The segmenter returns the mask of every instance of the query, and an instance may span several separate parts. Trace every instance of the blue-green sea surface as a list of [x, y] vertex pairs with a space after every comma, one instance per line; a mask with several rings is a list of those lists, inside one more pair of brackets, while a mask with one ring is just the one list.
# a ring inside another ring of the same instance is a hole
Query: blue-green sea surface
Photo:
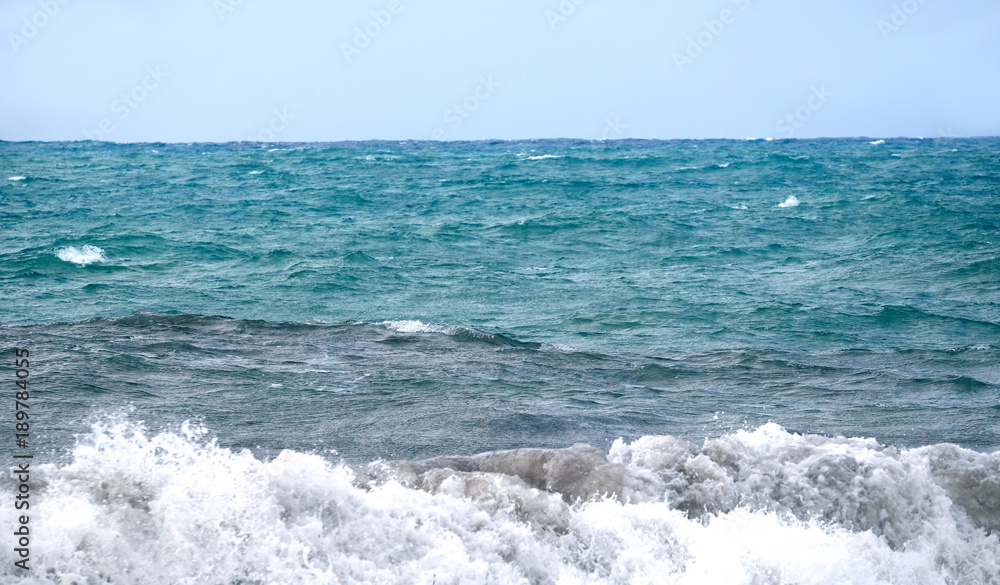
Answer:
[[[14, 547], [0, 547], [0, 575], [5, 583], [291, 584], [296, 583], [852, 583], [979, 584], [1000, 582], [1000, 138], [934, 140], [398, 142], [315, 144], [0, 143], [0, 346], [5, 397], [15, 396], [14, 348], [30, 350], [30, 438], [15, 447], [13, 400], [0, 411], [2, 455], [31, 452], [33, 572], [20, 572]], [[4, 503], [27, 490], [6, 472], [0, 479]], [[15, 508], [2, 505], [2, 526], [16, 526]]]

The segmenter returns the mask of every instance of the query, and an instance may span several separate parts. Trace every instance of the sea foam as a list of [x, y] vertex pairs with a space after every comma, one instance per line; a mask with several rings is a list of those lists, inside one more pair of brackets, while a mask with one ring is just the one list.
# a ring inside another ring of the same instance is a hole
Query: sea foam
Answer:
[[103, 249], [92, 245], [85, 245], [80, 248], [71, 246], [57, 250], [56, 254], [59, 259], [84, 266], [96, 262], [103, 262], [107, 260]]
[[[32, 466], [38, 505], [32, 507], [32, 572], [14, 571], [12, 548], [0, 549], [0, 575], [5, 583], [35, 583], [37, 574], [55, 582], [133, 583], [138, 574], [147, 584], [326, 583], [594, 583], [864, 583], [995, 583], [1000, 577], [999, 523], [1000, 457], [939, 445], [899, 452], [869, 439], [838, 439], [790, 434], [774, 424], [709, 440], [700, 447], [670, 436], [646, 437], [631, 443], [617, 441], [609, 453], [582, 444], [566, 449], [524, 449], [414, 462], [378, 462], [356, 469], [310, 454], [284, 450], [271, 461], [222, 448], [191, 427], [153, 435], [134, 423], [106, 423], [80, 439], [68, 463]], [[17, 484], [4, 473], [0, 492], [11, 501]], [[4, 525], [15, 525], [13, 506], [0, 507]]]
[[436, 333], [451, 334], [458, 330], [458, 327], [424, 323], [418, 320], [396, 320], [394, 321], [384, 321], [376, 324], [396, 332], [405, 333]]
[[784, 202], [778, 204], [778, 207], [783, 208], [799, 206], [800, 202], [796, 196], [792, 195], [787, 198]]

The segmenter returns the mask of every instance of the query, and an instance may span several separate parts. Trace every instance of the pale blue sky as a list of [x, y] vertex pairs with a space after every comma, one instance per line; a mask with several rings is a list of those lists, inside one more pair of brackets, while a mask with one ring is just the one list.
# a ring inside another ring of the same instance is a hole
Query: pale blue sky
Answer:
[[0, 80], [0, 140], [217, 141], [260, 139], [267, 141], [324, 141], [366, 139], [677, 138], [1000, 135], [1000, 3], [995, 0], [709, 0], [537, 0], [455, 1], [451, 0], [293, 1], [239, 0], [4, 0], [0, 6]]

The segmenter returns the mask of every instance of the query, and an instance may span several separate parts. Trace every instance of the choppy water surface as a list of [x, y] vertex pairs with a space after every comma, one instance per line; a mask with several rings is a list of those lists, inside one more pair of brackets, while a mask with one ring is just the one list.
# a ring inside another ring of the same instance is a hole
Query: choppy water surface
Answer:
[[195, 583], [997, 583], [1000, 574], [1000, 140], [819, 141], [371, 143], [325, 145], [0, 143], [0, 344], [31, 349], [38, 503], [37, 572], [12, 574], [10, 546], [0, 550], [0, 573], [30, 583]]

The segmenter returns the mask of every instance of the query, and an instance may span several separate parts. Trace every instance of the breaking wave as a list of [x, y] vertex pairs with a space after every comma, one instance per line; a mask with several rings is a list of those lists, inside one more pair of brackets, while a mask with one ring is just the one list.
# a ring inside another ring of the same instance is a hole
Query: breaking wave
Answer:
[[56, 251], [57, 257], [61, 260], [84, 266], [97, 262], [103, 262], [107, 260], [104, 250], [96, 246], [90, 245], [85, 245], [80, 248], [72, 246], [60, 249]]
[[[415, 461], [375, 462], [355, 469], [314, 454], [286, 451], [269, 461], [219, 447], [203, 430], [187, 426], [153, 435], [140, 424], [104, 422], [79, 439], [67, 463], [32, 466], [32, 572], [13, 572], [14, 554], [9, 546], [0, 550], [4, 583], [79, 582], [172, 584], [325, 583], [873, 583], [996, 583], [1000, 578], [1000, 453], [985, 454], [943, 444], [902, 451], [870, 440], [792, 434], [773, 424], [704, 441], [700, 446], [669, 436], [647, 436], [630, 443], [617, 440], [608, 453], [583, 444], [564, 449], [524, 449]], [[10, 502], [16, 486], [6, 473], [0, 488]], [[12, 505], [0, 511], [6, 526], [14, 525]]]

